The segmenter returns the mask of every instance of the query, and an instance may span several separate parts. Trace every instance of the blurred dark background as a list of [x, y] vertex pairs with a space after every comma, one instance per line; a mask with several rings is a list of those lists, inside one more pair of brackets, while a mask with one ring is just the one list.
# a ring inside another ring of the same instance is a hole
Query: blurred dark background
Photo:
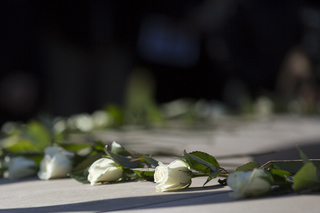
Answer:
[[287, 0], [216, 0], [154, 1], [96, 0], [87, 1], [65, 0], [1, 0], [0, 6], [0, 123], [9, 120], [27, 120], [39, 112], [49, 112], [54, 115], [65, 116], [83, 112], [92, 112], [107, 103], [123, 104], [123, 100], [126, 83], [133, 70], [140, 67], [149, 70], [154, 77], [156, 84], [156, 102], [162, 103], [184, 97], [196, 99], [218, 100], [235, 107], [234, 99], [244, 92], [254, 99], [267, 90], [287, 99], [296, 95], [306, 96], [317, 102], [319, 97], [318, 89], [320, 50], [320, 5], [319, 1]]

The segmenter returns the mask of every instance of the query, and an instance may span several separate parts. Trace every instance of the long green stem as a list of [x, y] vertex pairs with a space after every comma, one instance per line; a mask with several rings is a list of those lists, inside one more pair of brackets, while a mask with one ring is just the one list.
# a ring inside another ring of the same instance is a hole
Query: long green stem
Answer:
[[223, 167], [219, 167], [219, 169], [226, 172], [227, 174], [228, 176], [229, 174], [229, 172], [225, 169]]
[[209, 176], [209, 174], [202, 173], [198, 172], [193, 172], [193, 177], [202, 177]]
[[[203, 173], [199, 172], [193, 172], [193, 177], [206, 177], [210, 175], [210, 174]], [[221, 173], [217, 176], [222, 177], [227, 177], [229, 176], [229, 172], [225, 169], [221, 167], [219, 167], [220, 170], [225, 172], [227, 174], [221, 174]]]
[[263, 155], [272, 154], [276, 152], [272, 150], [271, 151], [261, 152], [252, 153], [238, 154], [229, 155], [217, 156], [215, 158], [220, 160], [221, 159], [227, 159], [236, 158], [251, 157], [259, 156]]

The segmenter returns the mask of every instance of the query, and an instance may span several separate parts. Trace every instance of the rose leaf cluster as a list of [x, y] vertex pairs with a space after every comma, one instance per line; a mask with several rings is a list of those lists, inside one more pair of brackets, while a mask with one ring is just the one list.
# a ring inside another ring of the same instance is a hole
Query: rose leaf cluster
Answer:
[[162, 192], [178, 190], [187, 188], [192, 184], [192, 178], [200, 176], [209, 176], [204, 184], [204, 185], [214, 178], [221, 174], [222, 171], [225, 171], [219, 164], [216, 159], [212, 156], [206, 153], [198, 151], [187, 153], [185, 150], [184, 153], [183, 158], [174, 161], [167, 165], [165, 165], [160, 162], [159, 163], [155, 170], [154, 177], [154, 181], [159, 184], [155, 187], [157, 192]]
[[228, 176], [227, 183], [233, 191], [229, 195], [235, 198], [255, 197], [260, 196], [274, 194], [292, 193], [292, 191], [299, 193], [314, 191], [320, 191], [320, 170], [316, 167], [320, 165], [320, 160], [311, 160], [297, 147], [300, 153], [302, 160], [269, 161], [262, 166], [255, 162], [250, 162], [237, 168], [234, 173], [233, 173]]
[[[112, 142], [111, 146], [105, 145], [104, 150], [106, 156], [100, 156], [97, 160], [93, 155], [85, 162], [81, 164], [88, 165], [85, 169], [83, 165], [81, 165], [82, 169], [77, 168], [69, 175], [73, 178], [83, 183], [90, 182], [92, 186], [98, 183], [120, 182], [143, 178], [149, 180], [151, 176], [153, 177], [154, 172], [151, 167], [159, 163], [151, 157], [137, 154], [133, 154], [124, 148], [123, 146], [116, 142]], [[152, 170], [148, 174], [144, 172], [138, 170], [143, 168], [148, 167]]]
[[185, 160], [190, 167], [192, 169], [198, 172], [200, 172], [199, 176], [207, 175], [208, 177], [204, 185], [208, 183], [211, 180], [215, 178], [219, 175], [220, 175], [222, 171], [226, 171], [224, 169], [220, 167], [220, 165], [216, 159], [212, 156], [206, 153], [198, 151], [188, 153], [184, 150], [184, 155]]

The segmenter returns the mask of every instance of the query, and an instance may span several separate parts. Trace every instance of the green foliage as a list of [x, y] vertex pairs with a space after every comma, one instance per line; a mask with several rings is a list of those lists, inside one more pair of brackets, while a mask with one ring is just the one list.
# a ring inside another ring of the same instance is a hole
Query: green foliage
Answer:
[[131, 170], [133, 171], [141, 178], [148, 181], [154, 181], [154, 177], [155, 169], [151, 168], [135, 168]]
[[271, 175], [275, 181], [287, 181], [287, 176], [290, 176], [293, 175], [289, 172], [284, 170], [276, 169], [271, 169], [270, 172]]
[[260, 168], [260, 164], [256, 162], [250, 162], [243, 165], [239, 166], [235, 169], [235, 172], [241, 171], [246, 172], [251, 171], [255, 168]]
[[90, 183], [87, 178], [88, 178], [89, 172], [88, 173], [88, 168], [85, 169], [72, 172], [68, 175], [72, 178], [73, 178], [79, 182], [84, 183]]
[[308, 162], [302, 167], [300, 171], [298, 171], [296, 175], [294, 177], [294, 182], [293, 187], [295, 192], [302, 192], [306, 190], [319, 190], [320, 188], [320, 179], [318, 175], [318, 171], [317, 169], [312, 162]]
[[184, 156], [191, 168], [199, 172], [206, 173], [204, 174], [209, 174], [212, 172], [210, 171], [215, 171], [219, 170], [219, 164], [214, 157], [206, 153], [197, 151], [195, 152], [187, 153], [185, 150], [184, 152]]
[[121, 179], [117, 181], [120, 182], [124, 182], [133, 180], [138, 178], [138, 176], [132, 169], [128, 169], [124, 168], [123, 170], [123, 174]]
[[104, 148], [104, 150], [108, 157], [124, 167], [129, 168], [138, 168], [141, 166], [140, 163], [140, 159], [138, 158], [133, 158], [131, 153], [126, 150], [125, 148], [116, 142], [113, 142], [111, 146], [106, 145]]
[[212, 169], [206, 181], [203, 185], [204, 186], [210, 181], [215, 178], [220, 174], [220, 170], [218, 168], [216, 171], [212, 171]]
[[284, 190], [279, 190], [281, 189], [285, 189], [285, 190], [290, 188], [291, 189], [293, 182], [290, 177], [291, 177], [292, 174], [284, 170], [276, 169], [268, 169], [266, 170], [269, 174], [271, 179], [271, 185], [275, 186], [279, 186], [277, 188], [278, 193]]
[[297, 148], [302, 159], [304, 164], [306, 164], [311, 161], [309, 159], [298, 146], [297, 144], [296, 148]]
[[294, 178], [293, 188], [295, 192], [302, 192], [306, 190], [316, 191], [320, 191], [320, 180], [319, 171], [313, 162], [309, 160], [309, 159], [297, 145], [297, 148], [303, 161], [304, 165], [296, 174]]
[[88, 168], [97, 160], [104, 156], [102, 154], [100, 151], [103, 150], [107, 156], [107, 157], [111, 159], [120, 165], [123, 170], [123, 177], [117, 182], [121, 182], [128, 181], [134, 179], [138, 177], [149, 181], [153, 181], [154, 170], [142, 170], [144, 169], [142, 164], [143, 162], [147, 164], [155, 166], [158, 162], [152, 158], [147, 156], [140, 155], [140, 158], [136, 158], [120, 144], [116, 142], [112, 142], [111, 146], [106, 145], [102, 148], [103, 143], [101, 141], [97, 141], [93, 147], [92, 153], [99, 151], [99, 153], [92, 154], [76, 166], [70, 176], [80, 182], [84, 183], [88, 183], [87, 179], [88, 173]]
[[118, 155], [127, 156], [132, 156], [132, 154], [126, 150], [123, 146], [118, 143], [114, 141], [111, 146], [111, 152]]
[[[303, 166], [304, 164], [302, 160], [283, 160], [279, 161], [270, 161], [263, 166], [263, 168], [274, 168], [284, 170], [292, 174], [294, 174], [298, 172]], [[315, 164], [315, 166], [316, 166], [320, 165], [320, 160], [316, 159], [314, 160], [309, 160]]]
[[155, 166], [153, 167], [157, 167], [159, 162], [151, 157], [150, 156], [140, 155], [141, 159], [142, 157], [143, 159], [146, 163], [148, 167]]
[[65, 149], [72, 152], [77, 152], [86, 148], [89, 148], [90, 146], [90, 144], [88, 143], [76, 143], [72, 144], [68, 143], [59, 143], [59, 147], [60, 146]]
[[115, 161], [117, 163], [123, 166], [123, 167], [130, 168], [138, 168], [140, 167], [140, 163], [139, 159], [135, 159], [130, 157], [120, 156], [122, 155], [115, 154], [108, 150], [105, 150], [108, 157]]
[[[1, 142], [0, 153], [0, 178], [7, 169], [4, 160], [5, 156], [17, 156], [21, 155], [35, 161], [39, 165], [40, 161], [43, 157], [44, 149], [56, 142], [63, 148], [74, 153], [74, 159], [73, 169], [69, 176], [82, 183], [88, 183], [89, 167], [97, 160], [103, 157], [107, 157], [118, 163], [123, 170], [123, 176], [115, 182], [121, 182], [139, 179], [150, 181], [154, 181], [155, 168], [158, 166], [159, 162], [150, 156], [128, 151], [120, 144], [116, 142], [106, 146], [104, 142], [100, 141], [96, 141], [91, 143], [77, 143], [73, 144], [60, 141], [57, 142], [57, 138], [61, 139], [64, 137], [55, 133], [53, 120], [45, 119], [40, 122], [34, 120], [25, 125], [20, 125], [16, 126], [15, 130], [7, 134], [8, 137]], [[302, 160], [281, 160], [271, 161], [260, 167], [259, 163], [255, 162], [249, 162], [236, 168], [234, 172], [248, 172], [260, 168], [270, 175], [268, 177], [262, 177], [271, 183], [274, 194], [292, 191], [299, 193], [310, 191], [320, 191], [320, 170], [317, 168], [320, 164], [320, 159], [309, 159], [297, 145]], [[128, 120], [128, 116], [133, 118], [134, 122], [129, 121], [128, 123], [143, 124], [163, 122], [163, 116], [154, 101], [152, 91], [150, 91], [150, 84], [138, 76], [133, 82], [131, 86], [132, 90], [128, 92], [128, 107], [125, 114], [119, 107], [109, 105], [105, 110], [111, 115], [114, 126], [121, 125]], [[214, 157], [204, 152], [196, 151], [188, 153], [184, 151], [183, 158], [177, 158], [184, 162], [192, 170], [193, 177], [208, 176], [203, 186], [218, 176], [229, 175], [227, 171], [223, 169]], [[226, 179], [217, 181], [222, 185], [226, 185]]]
[[101, 141], [98, 141], [94, 142], [91, 146], [92, 152], [91, 150], [90, 155], [94, 155], [104, 153], [106, 152], [104, 151], [106, 146], [105, 143], [104, 143]]
[[4, 144], [3, 149], [5, 152], [10, 153], [28, 153], [32, 152], [39, 151], [37, 147], [35, 147], [33, 143], [31, 141], [23, 139], [14, 138], [10, 138], [9, 141], [5, 141], [9, 143]]
[[79, 163], [74, 167], [73, 171], [79, 171], [87, 169], [97, 160], [103, 157], [102, 156], [101, 154], [95, 154], [97, 155], [88, 156], [90, 157], [86, 158]]
[[51, 137], [50, 131], [43, 125], [39, 122], [35, 121], [32, 121], [27, 124], [27, 128], [22, 132], [22, 134], [25, 138], [30, 140], [35, 145], [39, 147], [39, 149], [43, 149], [49, 145], [50, 145], [53, 139]]
[[[47, 119], [45, 124], [35, 120], [33, 120], [25, 125], [21, 125], [16, 127], [15, 131], [6, 138], [2, 144], [3, 150], [7, 153], [13, 153], [22, 155], [30, 153], [43, 153], [43, 151], [46, 147], [51, 145], [55, 141], [56, 137], [62, 139], [61, 135], [55, 134], [53, 127], [47, 124], [48, 123]], [[48, 128], [51, 127], [51, 129]]]
[[5, 152], [14, 153], [22, 153], [39, 152], [43, 152], [44, 149], [51, 144], [52, 139], [51, 138], [50, 132], [40, 123], [36, 121], [32, 121], [17, 131], [12, 135], [5, 139], [4, 143], [2, 145], [3, 149]]
[[[320, 164], [320, 160], [318, 159], [311, 160], [305, 155], [301, 149], [297, 146], [299, 152], [302, 160], [284, 160], [270, 161], [260, 167], [266, 171], [269, 175], [271, 179], [267, 180], [274, 186], [272, 190], [271, 194], [276, 195], [289, 193], [293, 190], [299, 193], [307, 191], [316, 191], [320, 190], [320, 172], [317, 168]], [[240, 171], [247, 172], [259, 167], [260, 165], [256, 163], [251, 162], [236, 168], [236, 172]]]
[[[208, 175], [208, 177], [206, 181], [203, 186], [213, 179], [217, 177], [220, 173], [220, 166], [216, 159], [212, 156], [206, 153], [198, 151], [188, 153], [184, 150], [184, 157], [186, 160], [188, 165], [193, 169], [197, 171]], [[197, 175], [195, 176], [199, 176], [201, 175]]]
[[87, 179], [89, 172], [88, 171], [90, 166], [97, 160], [103, 157], [101, 153], [98, 153], [94, 155], [89, 155], [88, 157], [80, 156], [76, 154], [75, 156], [74, 163], [73, 167], [74, 167], [72, 171], [69, 175], [69, 176], [82, 183], [89, 183], [89, 181]]

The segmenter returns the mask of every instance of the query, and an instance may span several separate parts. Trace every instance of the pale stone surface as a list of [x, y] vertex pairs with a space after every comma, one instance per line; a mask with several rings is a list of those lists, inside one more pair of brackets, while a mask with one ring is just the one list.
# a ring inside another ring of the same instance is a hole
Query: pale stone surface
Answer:
[[[140, 212], [139, 213], [151, 212], [155, 213], [172, 212], [194, 213], [207, 212], [232, 213], [238, 212], [253, 213], [273, 213], [282, 212], [299, 213], [303, 212], [312, 213], [319, 213], [320, 206], [319, 201], [320, 197], [320, 193], [309, 195], [300, 196], [295, 195], [276, 197], [269, 197], [252, 199], [242, 200], [233, 200], [229, 198], [227, 193], [223, 193], [219, 194], [210, 194], [195, 198], [169, 202], [162, 204], [151, 205], [131, 210], [130, 213]], [[130, 212], [128, 210], [116, 211], [118, 212]]]
[[[206, 178], [202, 177], [193, 179], [193, 183], [189, 189], [175, 192], [163, 193], [156, 193], [155, 188], [156, 184], [149, 182], [133, 182], [93, 186], [89, 184], [82, 184], [72, 179], [63, 179], [44, 181], [34, 178], [30, 178], [19, 181], [12, 181], [5, 179], [0, 179], [0, 212], [107, 212], [111, 211], [130, 212], [213, 212], [226, 213], [243, 212], [252, 213], [261, 212], [265, 213], [270, 212], [303, 212], [318, 213], [320, 208], [320, 192], [307, 195], [298, 195], [294, 194], [272, 197], [242, 200], [235, 200], [229, 197], [230, 188], [219, 186], [216, 179], [208, 183], [207, 187], [201, 188]], [[169, 151], [174, 155], [181, 156], [184, 149], [188, 151], [200, 150], [216, 156], [222, 166], [230, 170], [239, 165], [255, 159], [262, 164], [268, 160], [300, 158], [294, 145], [298, 144], [310, 158], [320, 158], [320, 118], [304, 118], [282, 116], [284, 117], [275, 117], [268, 120], [227, 120], [221, 121], [220, 125], [214, 125], [204, 129], [193, 130], [189, 129], [159, 129], [147, 130], [139, 129], [120, 131], [111, 130], [104, 132], [98, 132], [93, 136], [88, 136], [88, 140], [99, 139], [109, 142], [115, 140], [133, 150], [142, 151], [146, 153], [152, 153]], [[274, 150], [279, 152], [257, 157], [236, 157], [228, 159], [222, 159], [224, 155], [242, 154], [268, 151]], [[156, 157], [163, 162], [168, 163], [175, 159], [170, 157]], [[74, 135], [73, 140], [78, 138]]]
[[215, 179], [207, 185], [206, 189], [201, 187], [207, 178], [201, 177], [193, 180], [192, 187], [186, 190], [167, 193], [157, 193], [155, 190], [155, 183], [141, 181], [139, 182], [133, 182], [92, 186], [89, 184], [82, 184], [72, 179], [64, 179], [45, 181], [41, 181], [34, 178], [23, 181], [7, 183], [0, 185], [1, 192], [0, 197], [0, 211], [7, 212], [59, 212], [70, 211], [81, 212], [85, 211], [90, 212], [102, 211], [121, 210], [134, 208], [176, 201], [224, 193], [230, 192], [229, 187], [221, 187]]

